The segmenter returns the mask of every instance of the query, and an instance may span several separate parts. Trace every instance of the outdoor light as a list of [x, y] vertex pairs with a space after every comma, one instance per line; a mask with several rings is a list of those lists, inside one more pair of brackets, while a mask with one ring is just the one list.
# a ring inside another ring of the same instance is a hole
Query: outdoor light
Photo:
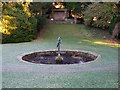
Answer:
[[38, 11], [37, 15], [41, 14], [39, 13]]
[[52, 21], [55, 19], [51, 18], [51, 22]]
[[107, 23], [112, 23], [109, 21], [107, 21]]
[[93, 21], [97, 21], [97, 17], [95, 17], [94, 16]]
[[67, 21], [67, 18], [65, 18], [65, 21]]
[[60, 8], [60, 5], [55, 5], [55, 8]]
[[52, 3], [55, 8], [64, 8], [64, 5], [62, 3], [58, 2], [54, 2]]
[[55, 2], [51, 3], [54, 5], [55, 5]]

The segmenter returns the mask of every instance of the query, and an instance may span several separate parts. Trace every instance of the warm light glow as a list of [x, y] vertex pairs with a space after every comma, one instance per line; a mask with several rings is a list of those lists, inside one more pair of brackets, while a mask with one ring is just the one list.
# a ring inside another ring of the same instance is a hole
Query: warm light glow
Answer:
[[83, 18], [83, 15], [75, 12], [74, 10], [71, 10], [71, 16], [75, 18]]
[[72, 17], [76, 17], [74, 16], [76, 15], [72, 14], [71, 13]]
[[54, 2], [52, 3], [55, 8], [61, 8], [61, 9], [66, 7], [61, 3], [59, 2], [54, 3], [56, 2]]
[[107, 23], [112, 23], [109, 21], [107, 21]]
[[37, 15], [41, 14], [39, 13], [38, 11]]
[[97, 21], [97, 17], [93, 17], [93, 21]]
[[93, 43], [103, 45], [108, 45], [114, 47], [119, 47], [120, 49], [120, 44], [110, 43], [102, 42], [98, 41]]
[[60, 8], [60, 5], [55, 5], [55, 8]]
[[90, 40], [82, 40], [85, 42], [92, 43], [96, 44], [109, 46], [114, 47], [120, 48], [120, 44], [116, 43], [115, 42], [110, 40], [106, 41], [107, 40], [103, 41], [96, 41], [92, 40], [94, 41]]
[[52, 21], [55, 19], [51, 18], [51, 22]]
[[55, 2], [52, 3], [54, 7], [55, 3]]

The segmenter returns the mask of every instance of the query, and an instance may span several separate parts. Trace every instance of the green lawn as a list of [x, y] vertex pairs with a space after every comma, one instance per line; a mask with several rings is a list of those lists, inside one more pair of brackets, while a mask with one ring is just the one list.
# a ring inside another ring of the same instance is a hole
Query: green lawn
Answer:
[[[2, 49], [2, 87], [5, 88], [64, 88], [114, 88], [118, 88], [118, 49], [119, 45], [117, 44], [107, 43], [104, 41], [110, 37], [106, 37], [106, 39], [102, 38], [102, 35], [100, 39], [99, 34], [101, 34], [100, 30], [86, 28], [84, 25], [64, 24], [51, 24], [47, 26], [41, 31], [40, 37], [38, 39], [31, 42], [22, 43], [6, 44], [1, 45]], [[101, 55], [101, 59], [94, 62], [83, 64], [62, 65], [44, 65], [40, 64], [26, 63], [19, 60], [17, 60], [17, 56], [21, 55], [23, 53], [40, 50], [47, 50], [56, 49], [56, 41], [59, 36], [63, 37], [62, 38], [62, 49], [81, 50], [85, 50], [95, 52]], [[95, 37], [94, 34], [98, 34]]]

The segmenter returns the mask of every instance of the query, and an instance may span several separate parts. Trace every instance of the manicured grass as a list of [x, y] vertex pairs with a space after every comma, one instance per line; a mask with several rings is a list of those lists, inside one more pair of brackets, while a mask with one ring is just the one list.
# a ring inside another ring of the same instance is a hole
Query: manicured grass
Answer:
[[108, 43], [108, 41], [106, 41], [111, 39], [111, 35], [106, 30], [102, 30], [94, 28], [88, 28], [83, 25], [75, 24], [74, 25], [68, 24], [55, 24], [57, 25], [51, 24], [53, 25], [48, 25], [47, 28], [44, 29], [42, 34], [41, 35], [42, 38], [48, 40], [48, 41], [51, 40], [49, 41], [53, 40], [55, 42], [58, 37], [61, 36], [63, 40], [63, 44], [65, 43], [69, 43], [70, 41], [70, 44], [75, 43], [73, 44], [80, 43], [90, 43], [103, 45], [108, 46], [116, 47], [120, 47], [120, 45], [113, 43]]
[[[94, 43], [96, 42], [100, 42], [105, 43], [105, 38], [101, 39], [100, 37], [91, 36], [94, 34], [90, 30], [84, 27], [84, 25], [61, 24], [52, 24], [45, 27], [45, 28], [40, 35], [39, 39], [35, 40], [31, 42], [23, 43], [7, 44], [3, 44], [2, 47], [2, 81], [2, 87], [5, 88], [9, 88], [7, 87], [14, 88], [64, 88], [114, 88], [118, 88], [118, 48], [119, 46], [115, 44], [106, 44]], [[95, 52], [101, 55], [101, 59], [97, 61], [89, 63], [83, 64], [63, 65], [46, 65], [38, 64], [26, 63], [19, 60], [18, 61], [16, 57], [21, 54], [27, 52], [35, 51], [39, 50], [43, 50], [56, 49], [56, 41], [59, 36], [63, 37], [62, 38], [62, 49], [83, 50], [85, 50]], [[92, 30], [96, 31], [95, 29]]]

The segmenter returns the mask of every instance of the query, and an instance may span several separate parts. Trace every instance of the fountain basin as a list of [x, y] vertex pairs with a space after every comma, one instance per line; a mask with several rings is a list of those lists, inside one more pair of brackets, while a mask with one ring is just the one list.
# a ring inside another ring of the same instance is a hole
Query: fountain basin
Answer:
[[17, 57], [18, 59], [23, 61], [32, 63], [41, 64], [78, 64], [85, 63], [98, 60], [100, 57], [101, 56], [96, 53], [91, 52], [89, 51], [73, 50], [64, 50], [60, 51], [60, 54], [63, 59], [63, 61], [59, 63], [57, 62], [56, 62], [55, 58], [56, 58], [59, 52], [55, 50], [47, 50], [43, 51], [37, 51], [33, 52], [25, 53]]

